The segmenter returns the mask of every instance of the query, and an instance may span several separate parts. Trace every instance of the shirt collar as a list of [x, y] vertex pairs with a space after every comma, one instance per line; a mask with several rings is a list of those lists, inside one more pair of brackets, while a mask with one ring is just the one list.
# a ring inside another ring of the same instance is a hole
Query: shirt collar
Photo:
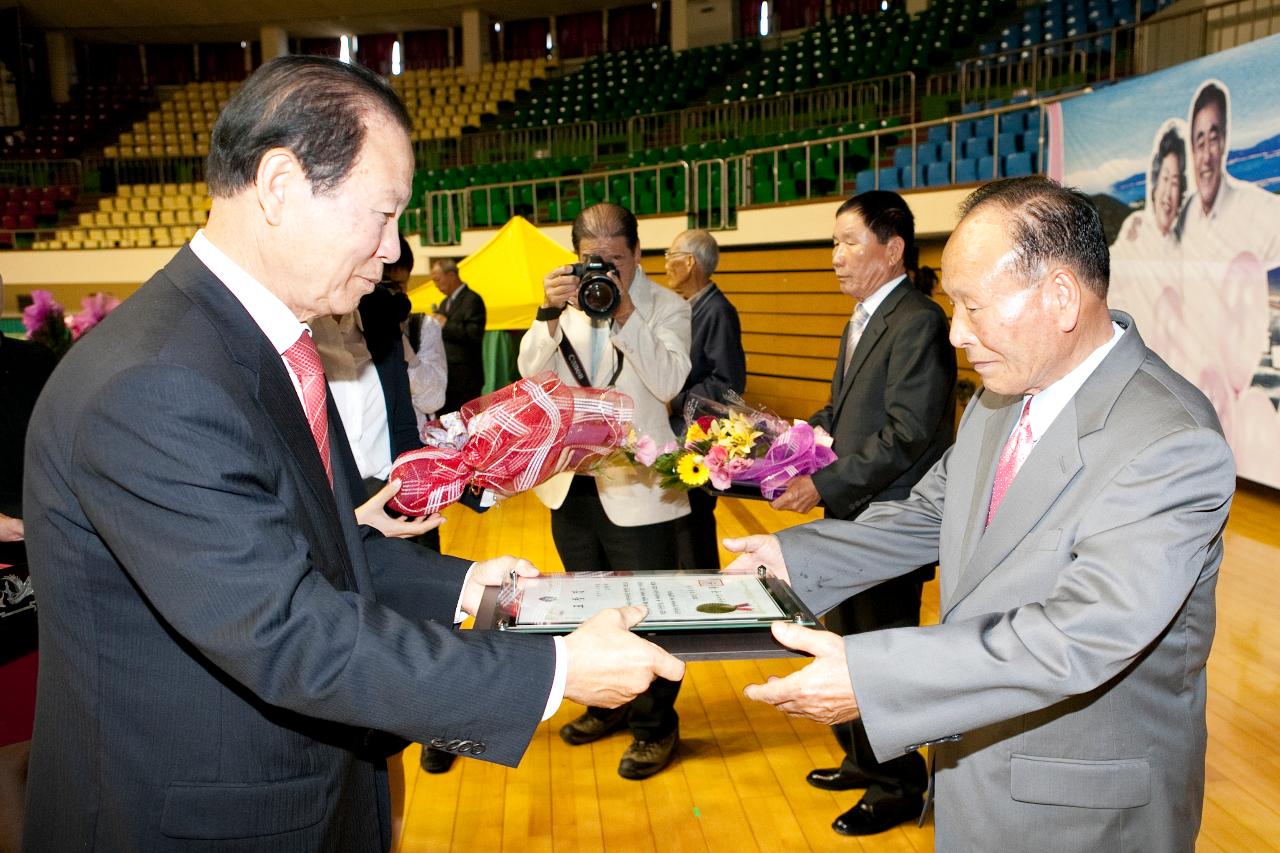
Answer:
[[1087, 356], [1083, 361], [1067, 374], [1032, 397], [1028, 416], [1030, 422], [1033, 441], [1038, 441], [1048, 428], [1122, 337], [1124, 329], [1113, 320], [1111, 324], [1113, 331], [1112, 337]]
[[894, 288], [906, 278], [905, 273], [884, 284], [868, 297], [860, 302], [869, 319], [870, 317], [883, 302]]
[[700, 290], [689, 300], [691, 307], [703, 300], [703, 299], [715, 286], [714, 282], [708, 282], [708, 284]]
[[197, 257], [228, 289], [242, 305], [270, 341], [278, 353], [282, 354], [294, 344], [302, 333], [308, 329], [281, 300], [212, 243], [201, 228], [190, 242], [190, 248]]

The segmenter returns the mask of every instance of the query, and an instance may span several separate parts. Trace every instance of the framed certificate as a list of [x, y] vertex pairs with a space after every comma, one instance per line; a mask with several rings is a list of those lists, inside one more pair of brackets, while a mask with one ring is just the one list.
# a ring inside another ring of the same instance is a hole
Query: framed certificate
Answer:
[[817, 626], [817, 620], [783, 581], [763, 575], [675, 572], [623, 572], [546, 574], [531, 578], [516, 578], [486, 593], [475, 628], [521, 633], [566, 634], [601, 610], [637, 604], [647, 607], [648, 616], [632, 630], [686, 660], [780, 657], [796, 654], [775, 642], [768, 628], [775, 621], [786, 621], [810, 627]]

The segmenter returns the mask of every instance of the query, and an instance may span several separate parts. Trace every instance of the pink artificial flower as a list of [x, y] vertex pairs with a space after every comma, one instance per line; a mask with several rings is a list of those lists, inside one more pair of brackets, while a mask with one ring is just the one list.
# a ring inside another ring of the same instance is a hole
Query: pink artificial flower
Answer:
[[94, 293], [82, 299], [82, 310], [73, 316], [69, 322], [73, 340], [77, 340], [95, 326], [120, 304], [119, 300], [111, 294], [101, 293]]
[[31, 292], [32, 300], [31, 304], [24, 308], [22, 314], [23, 323], [29, 338], [34, 336], [48, 325], [51, 317], [56, 317], [56, 322], [62, 322], [63, 307], [54, 299], [52, 292], [45, 290], [35, 290]]
[[727, 489], [731, 483], [731, 475], [729, 471], [730, 459], [726, 448], [719, 445], [713, 445], [704, 456], [704, 463], [709, 471], [711, 483], [714, 489], [722, 490]]
[[644, 466], [648, 467], [653, 465], [659, 453], [656, 443], [651, 436], [646, 435], [635, 441], [632, 450], [637, 461]]
[[671, 440], [658, 449], [658, 455], [665, 455], [674, 452], [678, 447], [677, 441]]

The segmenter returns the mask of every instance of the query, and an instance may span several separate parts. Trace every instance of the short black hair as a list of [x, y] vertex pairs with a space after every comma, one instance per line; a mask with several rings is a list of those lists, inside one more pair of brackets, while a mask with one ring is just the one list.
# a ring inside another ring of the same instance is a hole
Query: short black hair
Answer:
[[1043, 176], [1030, 176], [993, 181], [978, 188], [960, 204], [961, 222], [979, 209], [994, 205], [1010, 213], [1011, 237], [1016, 258], [1015, 269], [1026, 278], [1029, 287], [1055, 264], [1067, 265], [1094, 294], [1105, 300], [1109, 284], [1110, 256], [1101, 218], [1093, 202], [1079, 190], [1063, 186]]
[[837, 217], [848, 212], [856, 212], [881, 244], [887, 244], [895, 235], [904, 241], [903, 262], [906, 269], [915, 269], [917, 264], [917, 249], [915, 241], [914, 216], [907, 203], [898, 193], [885, 190], [872, 190], [855, 195], [841, 204], [836, 213]]
[[629, 250], [633, 252], [639, 247], [638, 226], [636, 218], [631, 211], [619, 205], [603, 201], [583, 209], [573, 221], [571, 232], [571, 240], [574, 251], [578, 253], [582, 239], [608, 239], [622, 236]]
[[317, 56], [284, 56], [268, 61], [246, 80], [226, 104], [212, 129], [205, 176], [212, 197], [228, 197], [253, 184], [262, 155], [274, 148], [286, 148], [298, 158], [314, 193], [322, 195], [332, 192], [347, 178], [362, 148], [366, 135], [367, 118], [379, 113], [395, 121], [408, 135], [413, 125], [399, 96], [378, 76], [359, 65]]
[[1228, 124], [1228, 109], [1226, 92], [1215, 82], [1206, 82], [1198, 91], [1193, 103], [1191, 117], [1193, 126], [1195, 117], [1203, 109], [1211, 103], [1218, 106], [1222, 123], [1221, 133], [1226, 136]]
[[1167, 156], [1171, 154], [1175, 155], [1178, 163], [1177, 174], [1180, 198], [1185, 197], [1187, 186], [1185, 170], [1186, 166], [1186, 145], [1176, 127], [1171, 126], [1162, 135], [1152, 162], [1150, 191], [1148, 195], [1153, 197], [1162, 163]]

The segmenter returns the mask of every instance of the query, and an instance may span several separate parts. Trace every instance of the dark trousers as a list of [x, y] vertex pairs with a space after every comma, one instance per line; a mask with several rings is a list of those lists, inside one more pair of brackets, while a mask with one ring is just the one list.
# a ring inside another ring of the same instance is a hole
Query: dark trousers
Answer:
[[720, 556], [714, 511], [718, 497], [695, 487], [688, 492], [691, 514], [676, 520], [677, 529], [678, 567], [682, 570], [715, 572], [720, 570]]
[[[828, 629], [843, 636], [875, 630], [919, 626], [922, 582], [934, 569], [930, 566], [902, 577], [882, 583], [848, 599], [827, 614], [824, 621]], [[921, 796], [926, 789], [928, 780], [926, 762], [918, 751], [881, 762], [876, 761], [861, 719], [831, 727], [845, 754], [841, 768], [847, 772], [858, 772], [873, 779], [863, 798], [868, 803], [895, 798]]]
[[[551, 512], [552, 538], [567, 571], [641, 571], [672, 570], [677, 566], [676, 522], [672, 521], [633, 527], [623, 527], [613, 524], [606, 515], [600, 502], [594, 477], [575, 476], [569, 492], [560, 508]], [[646, 691], [626, 706], [628, 725], [633, 737], [638, 740], [657, 741], [669, 734], [679, 725], [674, 706], [681, 682], [658, 678]], [[612, 709], [589, 708], [588, 713], [598, 717], [610, 717], [618, 712]]]

